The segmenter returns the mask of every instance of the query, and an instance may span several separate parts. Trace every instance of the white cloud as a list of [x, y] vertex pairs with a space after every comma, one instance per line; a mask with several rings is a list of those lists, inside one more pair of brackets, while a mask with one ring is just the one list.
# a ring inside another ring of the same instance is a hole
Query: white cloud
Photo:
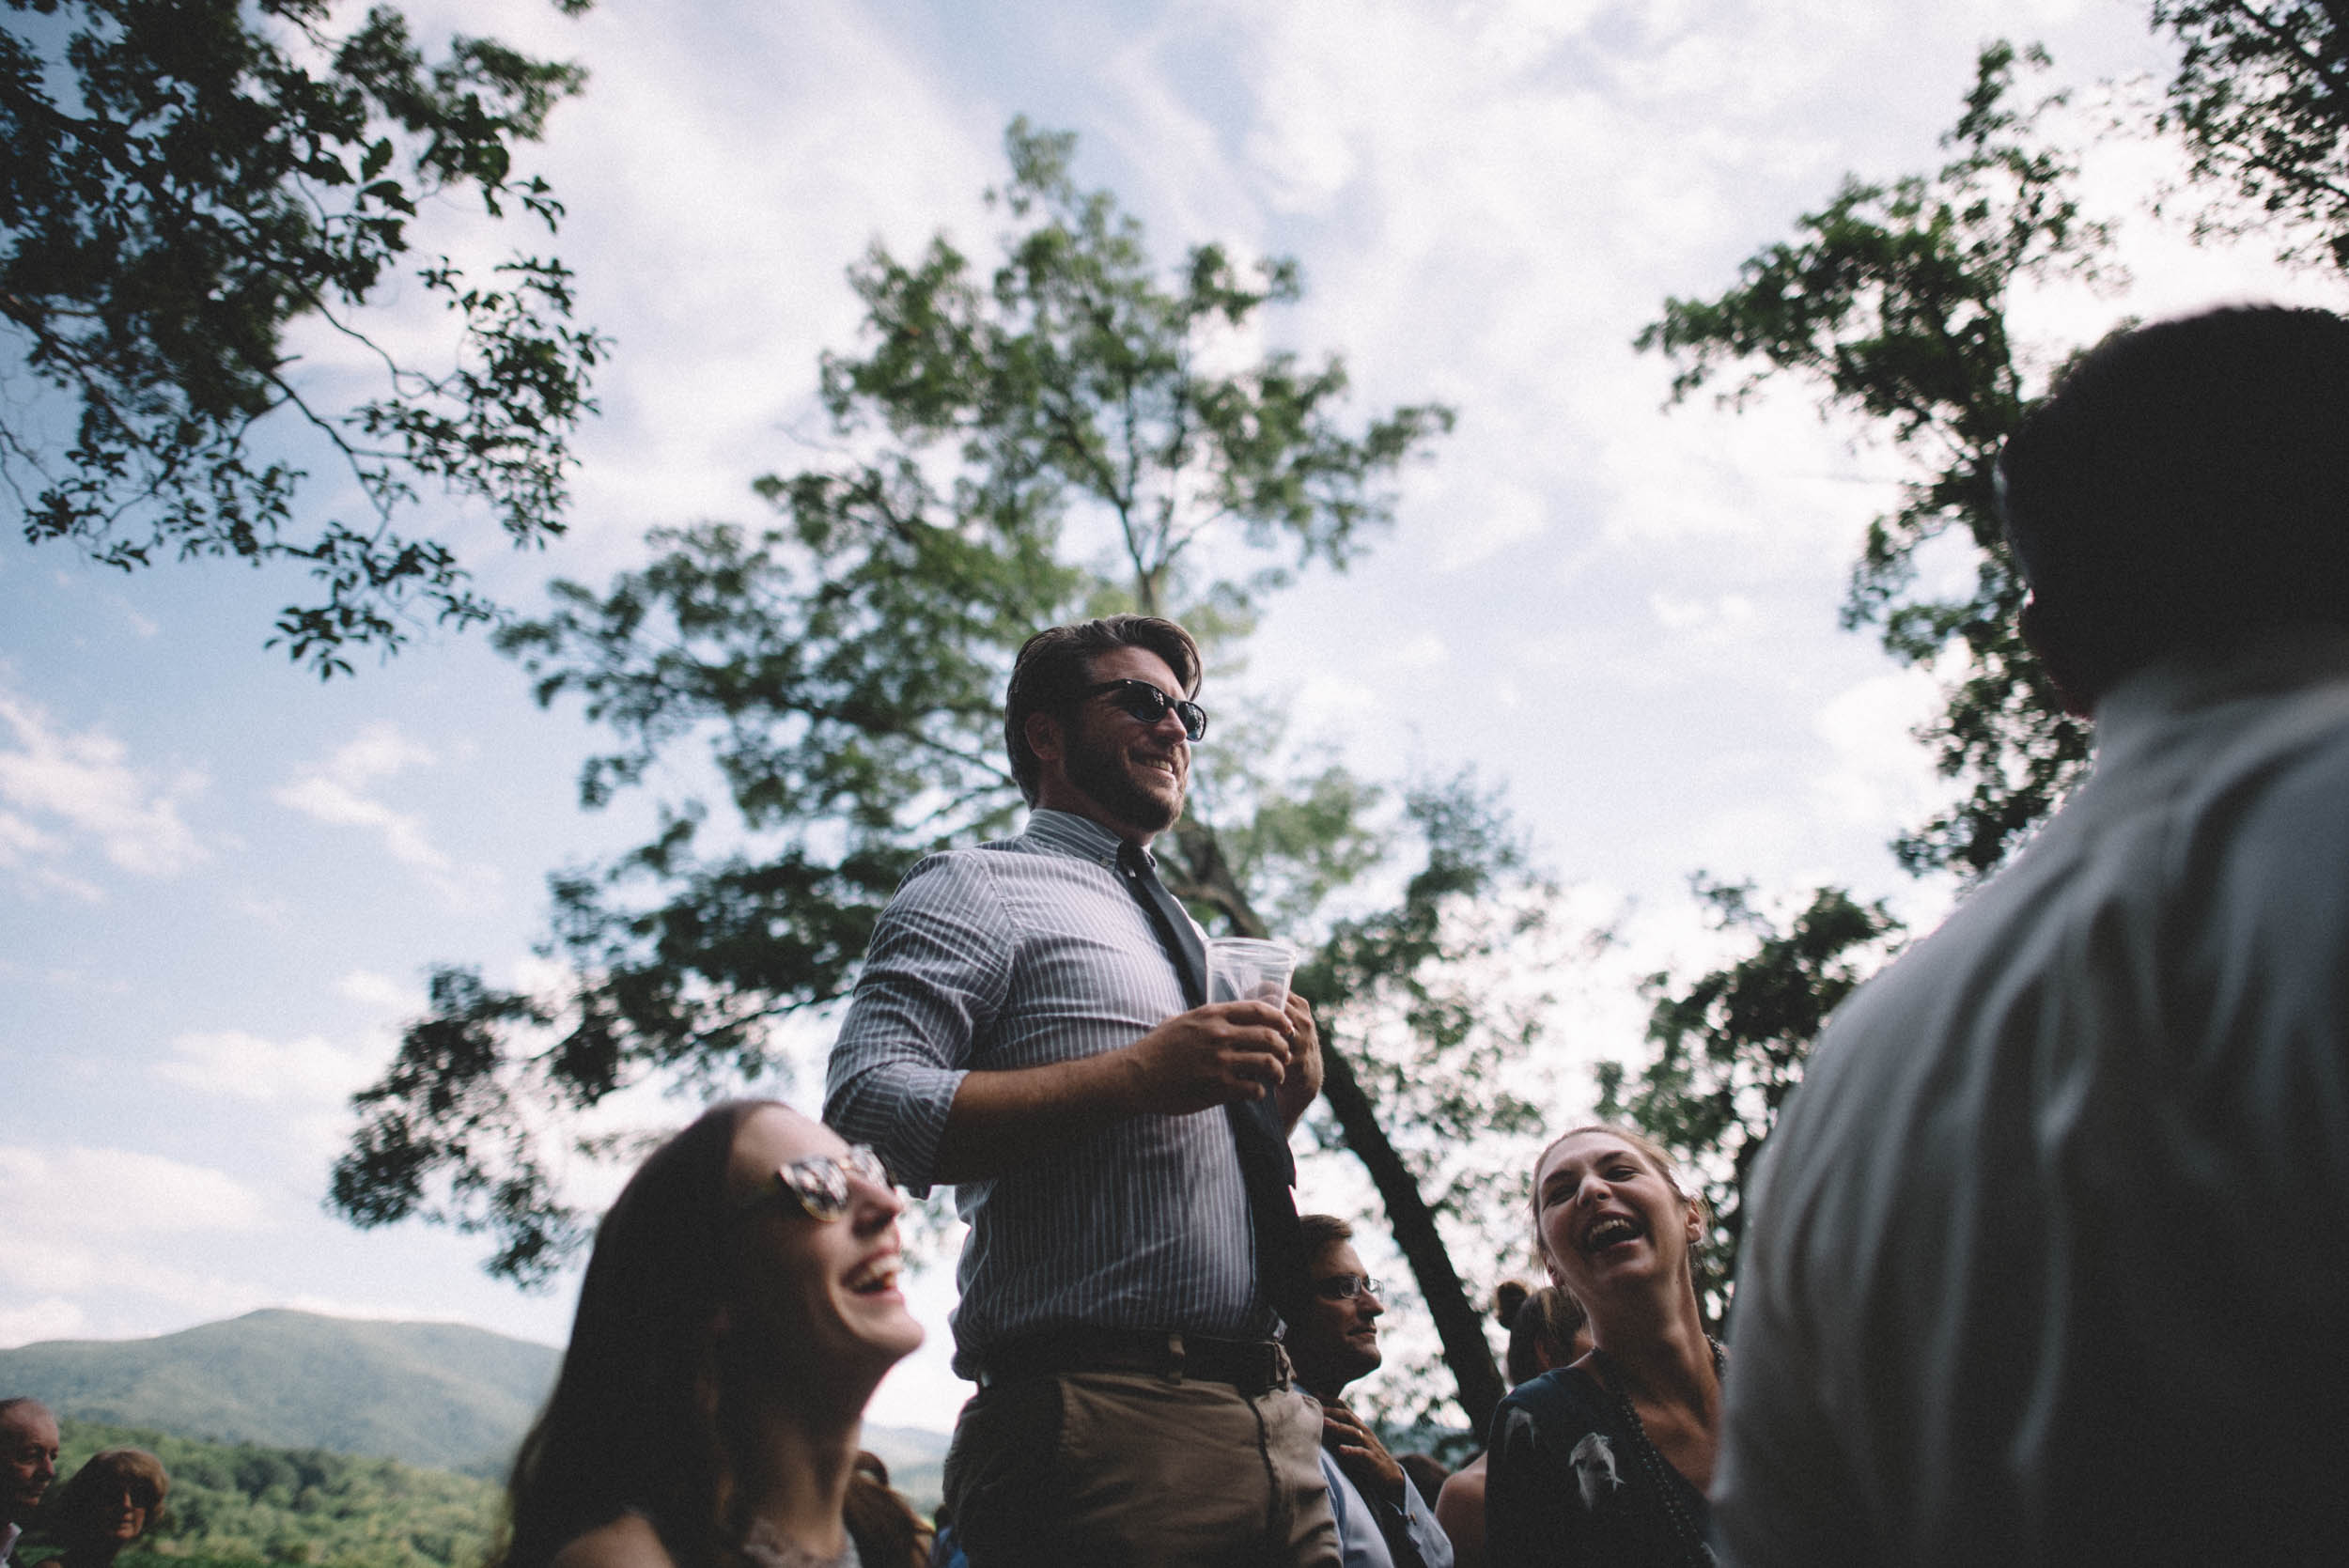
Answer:
[[54, 1340], [86, 1337], [87, 1318], [76, 1304], [61, 1296], [50, 1296], [0, 1308], [0, 1347], [11, 1347]]
[[337, 1106], [373, 1077], [381, 1053], [341, 1047], [315, 1035], [280, 1043], [240, 1030], [183, 1033], [172, 1041], [172, 1056], [156, 1069], [162, 1077], [183, 1087], [262, 1104], [303, 1107], [330, 1104]]
[[134, 766], [125, 744], [98, 727], [72, 733], [39, 706], [0, 688], [0, 800], [11, 809], [0, 810], [0, 866], [16, 867], [38, 881], [95, 898], [99, 890], [55, 862], [72, 854], [79, 840], [93, 840], [112, 865], [141, 877], [174, 877], [209, 859], [209, 851], [180, 815], [182, 801], [204, 786], [204, 777], [194, 770], [164, 771]]
[[204, 1266], [187, 1267], [165, 1261], [159, 1252], [193, 1235], [218, 1239], [217, 1256], [227, 1257], [233, 1238], [262, 1234], [273, 1228], [260, 1195], [223, 1172], [131, 1150], [77, 1146], [51, 1149], [0, 1144], [0, 1344], [99, 1334], [132, 1303], [165, 1305], [164, 1316], [178, 1323], [199, 1321], [263, 1305], [259, 1291]]
[[402, 1014], [418, 1010], [425, 999], [415, 987], [374, 971], [355, 970], [348, 972], [335, 982], [335, 991], [347, 1000], [379, 1012]]
[[1451, 662], [1451, 655], [1444, 639], [1432, 632], [1422, 632], [1382, 650], [1376, 658], [1375, 667], [1388, 673], [1423, 675], [1445, 669]]
[[1935, 772], [1931, 753], [1912, 738], [1910, 732], [1938, 707], [1938, 686], [1926, 671], [1908, 667], [1870, 678], [1840, 691], [1817, 713], [1813, 731], [1830, 749], [1832, 762], [1813, 783], [1816, 808], [1828, 820], [1906, 825], [1919, 820], [1950, 788]]
[[396, 808], [374, 792], [372, 786], [412, 768], [432, 766], [437, 760], [433, 751], [401, 733], [391, 722], [377, 722], [324, 761], [301, 768], [291, 782], [273, 792], [274, 800], [329, 826], [358, 828], [377, 833], [392, 858], [420, 873], [453, 903], [461, 904], [493, 890], [501, 878], [493, 867], [461, 866], [432, 842], [422, 815]]
[[[22, 1145], [0, 1145], [0, 1214], [8, 1215], [7, 1231], [16, 1237], [113, 1236], [198, 1231], [248, 1232], [264, 1223], [263, 1201], [253, 1190], [222, 1172], [137, 1151], [79, 1146], [46, 1151]], [[10, 1258], [17, 1249], [0, 1240], [0, 1259]]]

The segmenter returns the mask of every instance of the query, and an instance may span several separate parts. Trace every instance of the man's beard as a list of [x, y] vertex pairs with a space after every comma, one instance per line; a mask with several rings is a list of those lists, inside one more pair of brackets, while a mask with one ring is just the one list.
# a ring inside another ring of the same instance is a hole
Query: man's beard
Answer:
[[1133, 778], [1122, 752], [1083, 734], [1067, 757], [1067, 775], [1072, 784], [1123, 824], [1154, 834], [1169, 829], [1179, 816], [1184, 796], [1179, 785], [1172, 802], [1146, 792]]

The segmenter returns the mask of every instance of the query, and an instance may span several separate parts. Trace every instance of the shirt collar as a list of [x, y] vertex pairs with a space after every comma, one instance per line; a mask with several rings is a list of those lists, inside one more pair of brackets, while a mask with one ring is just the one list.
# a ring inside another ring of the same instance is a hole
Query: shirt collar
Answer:
[[2169, 656], [2124, 677], [2098, 704], [2094, 717], [2098, 768], [2106, 768], [2152, 742], [2152, 738], [2171, 724], [2231, 702], [2283, 693], [2349, 678], [2349, 628], [2321, 623], [2281, 627], [2227, 652], [2189, 651]]
[[[1088, 860], [1114, 868], [1124, 839], [1112, 831], [1089, 818], [1072, 813], [1042, 808], [1033, 811], [1021, 838], [1052, 851]], [[1144, 860], [1152, 859], [1144, 848]]]

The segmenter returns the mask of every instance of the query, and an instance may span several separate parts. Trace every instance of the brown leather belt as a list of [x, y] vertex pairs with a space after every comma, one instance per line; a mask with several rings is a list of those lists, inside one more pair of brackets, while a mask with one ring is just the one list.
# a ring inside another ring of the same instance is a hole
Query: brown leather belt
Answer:
[[1250, 1397], [1290, 1385], [1291, 1367], [1283, 1347], [1275, 1341], [1232, 1341], [1179, 1331], [1071, 1327], [1021, 1337], [989, 1350], [982, 1359], [977, 1380], [982, 1389], [1023, 1378], [1087, 1373], [1134, 1373], [1168, 1378], [1227, 1384]]

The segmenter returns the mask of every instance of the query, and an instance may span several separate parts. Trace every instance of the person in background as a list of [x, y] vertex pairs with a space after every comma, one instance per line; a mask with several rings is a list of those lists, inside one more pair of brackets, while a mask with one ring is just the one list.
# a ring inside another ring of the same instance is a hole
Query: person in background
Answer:
[[844, 1515], [852, 1538], [857, 1541], [864, 1568], [882, 1568], [883, 1564], [910, 1564], [911, 1568], [929, 1568], [933, 1555], [934, 1532], [899, 1493], [892, 1488], [886, 1462], [868, 1451], [858, 1452], [844, 1505]]
[[56, 1419], [45, 1405], [32, 1398], [20, 1396], [0, 1400], [0, 1564], [14, 1565], [16, 1548], [25, 1525], [31, 1521], [54, 1478], [61, 1438]]
[[1705, 1568], [1711, 1561], [1706, 1498], [1716, 1461], [1721, 1393], [1719, 1347], [1708, 1339], [1694, 1285], [1693, 1255], [1708, 1221], [1703, 1201], [1685, 1190], [1669, 1157], [1647, 1138], [1626, 1129], [1595, 1124], [1575, 1128], [1552, 1142], [1536, 1164], [1533, 1197], [1536, 1246], [1553, 1281], [1585, 1308], [1593, 1348], [1579, 1360], [1517, 1385], [1497, 1409], [1491, 1437], [1486, 1493], [1487, 1560], [1497, 1568]]
[[[1571, 1296], [1552, 1284], [1534, 1288], [1513, 1279], [1495, 1287], [1493, 1310], [1508, 1337], [1503, 1370], [1513, 1388], [1554, 1368], [1570, 1364], [1590, 1350], [1586, 1316]], [[1484, 1568], [1486, 1560], [1486, 1499], [1488, 1451], [1481, 1451], [1466, 1466], [1444, 1481], [1435, 1505], [1437, 1516], [1453, 1545], [1455, 1568]]]
[[141, 1538], [161, 1520], [170, 1483], [163, 1464], [153, 1454], [134, 1448], [104, 1450], [93, 1455], [61, 1486], [41, 1515], [42, 1535], [63, 1547], [53, 1562], [55, 1568], [110, 1568], [119, 1553]]
[[2266, 307], [2220, 310], [2114, 334], [2092, 350], [2010, 437], [1996, 472], [2009, 539], [2030, 588], [2019, 627], [2073, 711], [2094, 720], [2092, 770], [2011, 864], [1838, 1009], [1757, 1166], [1733, 1319], [1735, 1356], [1717, 1514], [1727, 1556], [1747, 1564], [2339, 1563], [2349, 1546], [2349, 320], [2326, 311]]
[[778, 1103], [739, 1100], [715, 1106], [654, 1153], [631, 1179], [599, 1227], [556, 1388], [518, 1454], [509, 1489], [510, 1525], [498, 1568], [904, 1568], [876, 1551], [863, 1555], [843, 1516], [857, 1465], [863, 1408], [882, 1375], [924, 1337], [898, 1290], [900, 1201], [877, 1157]]
[[1324, 1420], [1320, 1465], [1330, 1495], [1344, 1568], [1452, 1568], [1452, 1550], [1430, 1507], [1369, 1426], [1342, 1400], [1344, 1388], [1381, 1365], [1377, 1321], [1385, 1311], [1352, 1243], [1352, 1227], [1336, 1217], [1315, 1214], [1300, 1218], [1311, 1295], [1285, 1339], [1301, 1386], [1321, 1405]]

